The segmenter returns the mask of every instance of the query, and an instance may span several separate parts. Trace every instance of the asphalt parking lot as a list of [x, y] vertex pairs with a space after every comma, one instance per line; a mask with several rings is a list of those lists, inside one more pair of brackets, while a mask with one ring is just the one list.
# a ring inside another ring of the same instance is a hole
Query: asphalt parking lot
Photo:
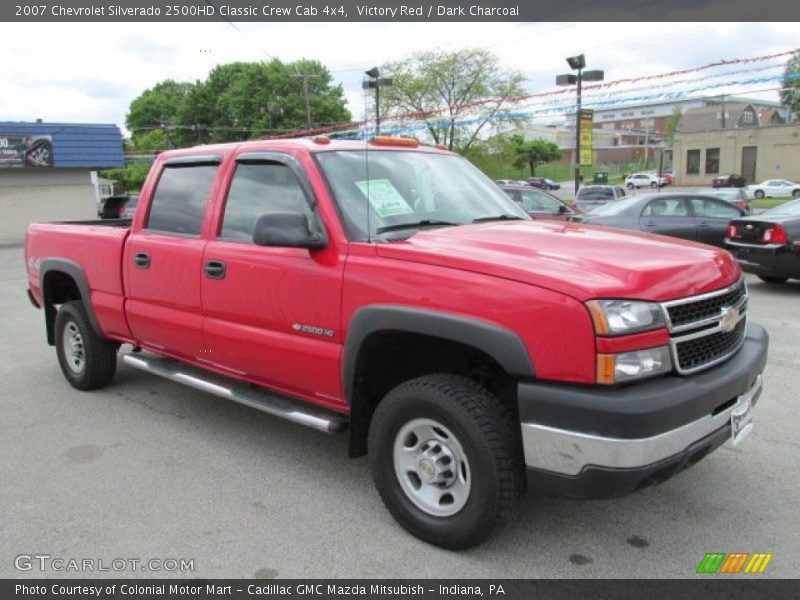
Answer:
[[[385, 511], [371, 481], [365, 459], [348, 460], [346, 436], [330, 437], [120, 365], [115, 383], [104, 390], [90, 393], [74, 391], [63, 379], [52, 348], [45, 344], [42, 314], [27, 303], [22, 249], [0, 248], [0, 456], [0, 577], [184, 576], [189, 577], [400, 577], [431, 578], [692, 577], [705, 552], [767, 552], [775, 554], [764, 577], [797, 577], [800, 573], [800, 537], [797, 533], [800, 446], [797, 377], [800, 366], [800, 282], [774, 287], [749, 277], [751, 318], [767, 326], [772, 339], [762, 399], [754, 411], [755, 431], [736, 450], [728, 444], [675, 479], [620, 500], [584, 502], [528, 497], [507, 529], [480, 547], [460, 554], [431, 547], [405, 533]], [[101, 573], [18, 571], [14, 557], [33, 554], [110, 562], [116, 559], [193, 559], [194, 571], [181, 573], [132, 570]]]

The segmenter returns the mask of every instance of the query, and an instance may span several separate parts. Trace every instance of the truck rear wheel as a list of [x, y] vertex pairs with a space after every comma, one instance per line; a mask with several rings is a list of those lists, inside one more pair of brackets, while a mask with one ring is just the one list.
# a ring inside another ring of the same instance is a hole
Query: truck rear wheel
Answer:
[[509, 517], [516, 499], [524, 488], [523, 469], [519, 425], [498, 399], [481, 386], [464, 377], [439, 374], [422, 377], [403, 383], [391, 391], [377, 407], [370, 426], [369, 451], [373, 479], [386, 507], [399, 523], [415, 536], [435, 545], [451, 549], [462, 549], [477, 545]]
[[90, 324], [86, 311], [81, 301], [71, 301], [62, 305], [57, 314], [55, 324], [55, 338], [57, 357], [64, 376], [73, 387], [82, 390], [90, 390], [102, 387], [111, 382], [115, 375], [116, 365], [117, 345], [97, 335]]

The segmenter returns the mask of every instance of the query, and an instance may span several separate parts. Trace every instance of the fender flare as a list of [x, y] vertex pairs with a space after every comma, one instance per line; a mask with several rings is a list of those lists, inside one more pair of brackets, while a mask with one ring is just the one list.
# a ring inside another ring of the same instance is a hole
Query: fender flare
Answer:
[[53, 272], [61, 272], [71, 277], [75, 282], [81, 295], [81, 299], [94, 332], [100, 337], [105, 337], [96, 318], [91, 301], [91, 293], [86, 276], [81, 266], [73, 261], [61, 258], [46, 258], [41, 261], [39, 273], [39, 284], [42, 291], [48, 341], [49, 345], [54, 345], [54, 333], [55, 311], [52, 305], [48, 300], [44, 284], [47, 274]]
[[525, 345], [518, 335], [498, 325], [476, 319], [454, 314], [395, 305], [373, 305], [358, 309], [351, 320], [344, 345], [342, 365], [342, 377], [344, 396], [347, 403], [352, 405], [357, 361], [362, 344], [371, 334], [382, 331], [398, 331], [432, 336], [478, 348], [490, 356], [511, 376], [535, 378], [534, 366]]

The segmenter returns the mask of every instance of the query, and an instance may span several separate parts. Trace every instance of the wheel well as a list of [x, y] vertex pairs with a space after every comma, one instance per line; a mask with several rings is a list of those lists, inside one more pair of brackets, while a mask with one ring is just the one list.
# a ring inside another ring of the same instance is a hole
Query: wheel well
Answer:
[[387, 393], [402, 382], [431, 373], [446, 373], [462, 375], [477, 382], [503, 401], [508, 402], [516, 414], [516, 390], [513, 377], [506, 372], [494, 358], [475, 347], [442, 338], [416, 333], [397, 331], [381, 331], [368, 336], [360, 347], [356, 361], [355, 378], [351, 403], [350, 440], [350, 457], [357, 457], [367, 454], [367, 440], [370, 422], [376, 406]]
[[59, 271], [52, 270], [45, 273], [42, 284], [43, 305], [45, 316], [48, 345], [54, 345], [54, 333], [55, 321], [57, 310], [56, 306], [74, 300], [80, 300], [82, 299], [79, 287], [73, 277], [66, 273]]

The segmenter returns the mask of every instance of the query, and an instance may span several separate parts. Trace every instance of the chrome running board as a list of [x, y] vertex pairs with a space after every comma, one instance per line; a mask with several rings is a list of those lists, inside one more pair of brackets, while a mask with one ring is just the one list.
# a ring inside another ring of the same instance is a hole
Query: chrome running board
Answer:
[[126, 354], [121, 358], [125, 364], [201, 391], [206, 392], [326, 433], [337, 433], [346, 430], [348, 426], [348, 418], [275, 394], [271, 393], [262, 388], [234, 380], [196, 368], [172, 359], [155, 355]]

